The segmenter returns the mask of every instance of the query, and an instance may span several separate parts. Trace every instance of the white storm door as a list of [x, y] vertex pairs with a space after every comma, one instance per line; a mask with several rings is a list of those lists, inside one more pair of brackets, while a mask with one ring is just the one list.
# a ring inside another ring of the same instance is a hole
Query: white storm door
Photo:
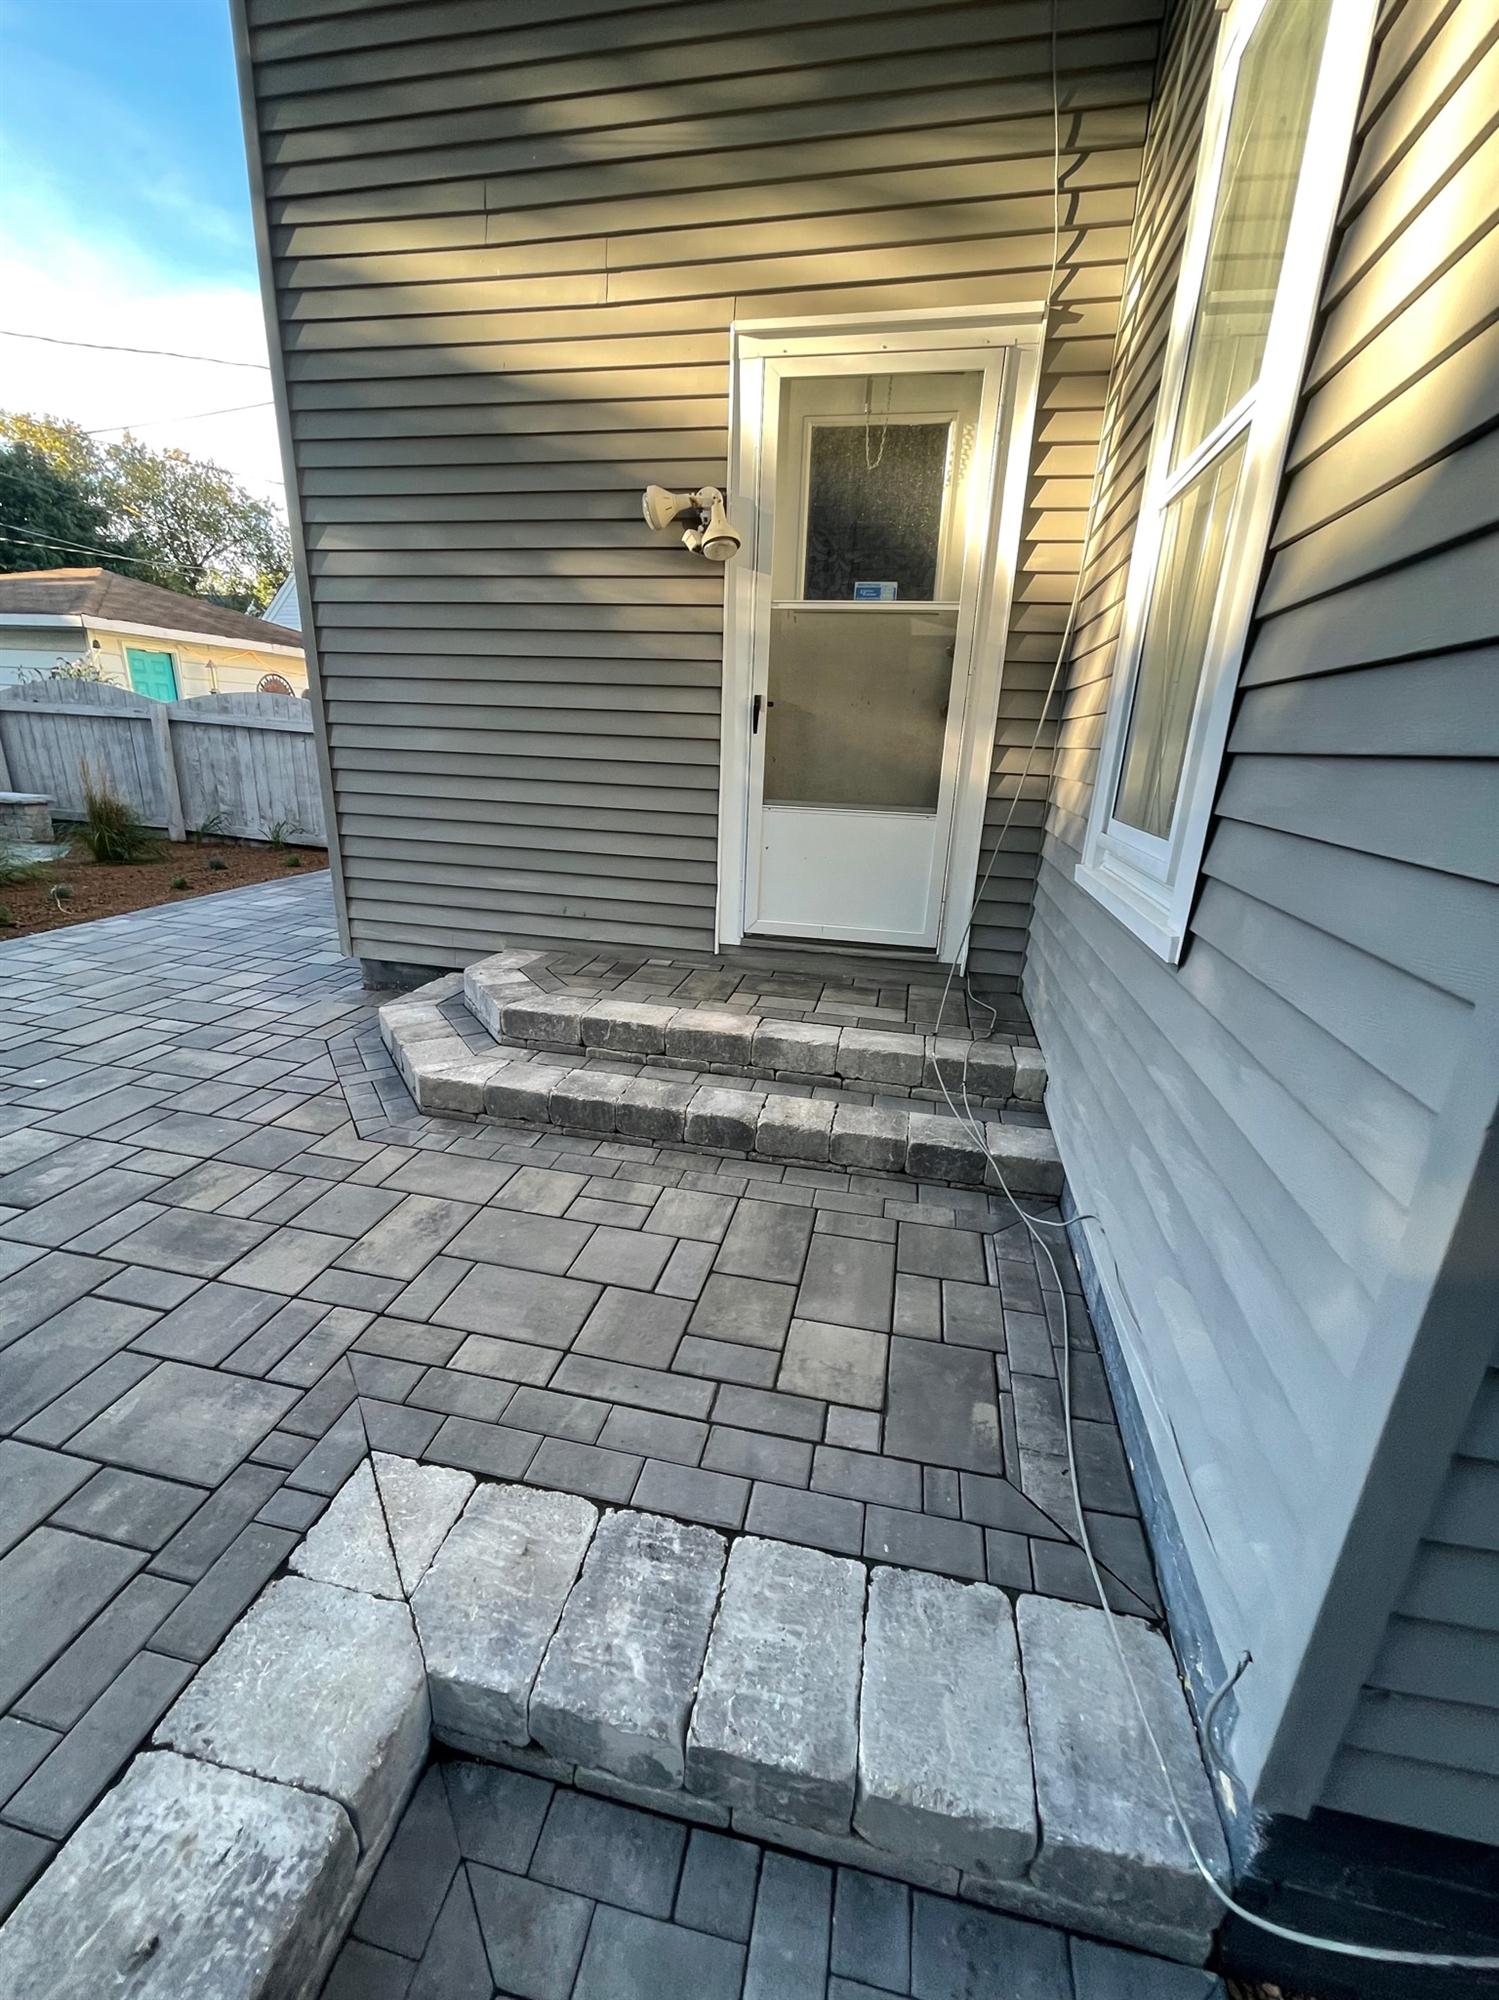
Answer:
[[745, 933], [933, 948], [940, 933], [991, 502], [1004, 356], [947, 351], [806, 357], [766, 362], [757, 498]]

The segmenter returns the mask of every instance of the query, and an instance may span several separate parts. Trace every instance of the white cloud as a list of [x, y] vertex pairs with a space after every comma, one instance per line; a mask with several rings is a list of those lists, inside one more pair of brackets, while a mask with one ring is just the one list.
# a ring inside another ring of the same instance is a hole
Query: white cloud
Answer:
[[[10, 174], [0, 231], [0, 326], [54, 337], [265, 363], [266, 345], [259, 290], [250, 284], [192, 282], [124, 240], [80, 236], [63, 202], [32, 169], [19, 188]], [[262, 368], [234, 368], [0, 338], [0, 407], [70, 418], [91, 431], [126, 424], [153, 446], [177, 446], [223, 464], [258, 495], [282, 503], [284, 494], [269, 376]], [[174, 192], [165, 208], [192, 197]], [[122, 435], [113, 428], [102, 443]]]

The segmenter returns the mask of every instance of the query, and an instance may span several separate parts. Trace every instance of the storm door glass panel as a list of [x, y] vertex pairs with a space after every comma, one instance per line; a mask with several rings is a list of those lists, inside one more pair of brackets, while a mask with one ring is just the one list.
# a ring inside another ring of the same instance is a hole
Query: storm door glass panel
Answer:
[[936, 594], [952, 432], [952, 423], [892, 420], [872, 414], [864, 423], [812, 422], [808, 438], [808, 482], [803, 597], [809, 600], [852, 600], [859, 584], [879, 584], [895, 601], [930, 601]]
[[1172, 464], [1180, 466], [1254, 387], [1261, 369], [1304, 153], [1331, 0], [1270, 0], [1248, 43], [1239, 68], [1210, 233], [1208, 253], [1189, 351]]
[[1243, 465], [1246, 436], [1242, 433], [1168, 504], [1166, 512], [1114, 808], [1114, 818], [1162, 841], [1170, 836], [1215, 606], [1229, 517]]
[[771, 592], [765, 689], [763, 795], [766, 804], [935, 814], [941, 793], [970, 502], [969, 475], [983, 387], [979, 371], [940, 370], [797, 377], [785, 382], [778, 415]]
[[957, 618], [956, 611], [855, 610], [846, 615], [784, 607], [772, 611], [764, 795], [771, 804], [800, 804], [934, 812], [938, 804]]

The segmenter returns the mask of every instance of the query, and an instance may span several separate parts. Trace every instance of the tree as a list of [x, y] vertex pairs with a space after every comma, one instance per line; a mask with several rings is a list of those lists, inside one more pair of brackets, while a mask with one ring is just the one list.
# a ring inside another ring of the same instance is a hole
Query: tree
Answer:
[[120, 559], [125, 551], [111, 534], [108, 510], [96, 489], [64, 470], [35, 443], [10, 442], [0, 452], [0, 572], [84, 566], [101, 561], [130, 573], [134, 566]]
[[291, 567], [287, 529], [275, 510], [238, 483], [224, 468], [174, 448], [156, 450], [130, 435], [104, 449], [74, 422], [0, 411], [0, 523], [0, 536], [0, 569], [55, 568], [94, 562], [175, 591], [209, 596], [242, 609], [263, 609]]
[[174, 448], [156, 451], [128, 435], [105, 452], [102, 492], [115, 528], [146, 561], [136, 573], [169, 589], [237, 601], [243, 607], [267, 603], [291, 566], [287, 529], [269, 505], [246, 490], [223, 468]]

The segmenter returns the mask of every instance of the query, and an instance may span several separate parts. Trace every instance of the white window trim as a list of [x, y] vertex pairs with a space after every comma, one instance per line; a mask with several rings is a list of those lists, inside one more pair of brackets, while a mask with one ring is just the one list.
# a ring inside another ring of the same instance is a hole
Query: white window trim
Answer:
[[[1175, 965], [1182, 955], [1212, 814], [1240, 670], [1344, 181], [1378, 0], [1333, 0], [1279, 283], [1256, 387], [1173, 472], [1170, 463], [1241, 57], [1269, 0], [1230, 0], [1220, 32], [1211, 87], [1128, 581], [1113, 684], [1077, 882], [1161, 958]], [[1113, 813], [1168, 502], [1234, 433], [1245, 435], [1245, 462], [1227, 526], [1220, 578], [1169, 839], [1157, 839], [1114, 819]], [[1253, 404], [1246, 431], [1242, 429], [1245, 403]]]

